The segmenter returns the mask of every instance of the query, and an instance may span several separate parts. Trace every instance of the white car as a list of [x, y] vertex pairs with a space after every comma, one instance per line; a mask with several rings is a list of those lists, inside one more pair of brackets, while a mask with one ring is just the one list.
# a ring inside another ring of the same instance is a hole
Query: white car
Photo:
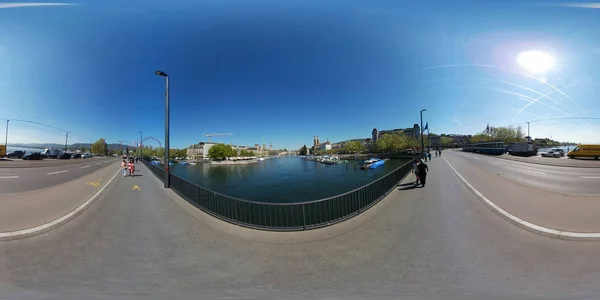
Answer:
[[557, 151], [557, 149], [552, 149], [553, 150], [547, 151], [549, 152], [543, 153], [540, 155], [543, 157], [550, 157], [559, 158], [563, 156], [564, 156], [564, 151], [561, 150], [563, 149], [558, 149], [561, 151]]

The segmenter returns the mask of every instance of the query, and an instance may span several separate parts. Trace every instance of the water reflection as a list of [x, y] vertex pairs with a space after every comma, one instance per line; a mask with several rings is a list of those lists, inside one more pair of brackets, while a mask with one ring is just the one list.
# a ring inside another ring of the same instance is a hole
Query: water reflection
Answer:
[[282, 157], [284, 158], [271, 159], [248, 165], [212, 165], [208, 163], [200, 163], [196, 165], [177, 165], [172, 167], [172, 172], [176, 175], [182, 177], [203, 187], [232, 196], [250, 200], [268, 202], [289, 202], [308, 201], [332, 196], [346, 192], [368, 183], [390, 172], [403, 164], [406, 160], [396, 159], [388, 161], [383, 167], [377, 169], [361, 170], [355, 162], [337, 165], [327, 165], [311, 161], [307, 161], [298, 157]]

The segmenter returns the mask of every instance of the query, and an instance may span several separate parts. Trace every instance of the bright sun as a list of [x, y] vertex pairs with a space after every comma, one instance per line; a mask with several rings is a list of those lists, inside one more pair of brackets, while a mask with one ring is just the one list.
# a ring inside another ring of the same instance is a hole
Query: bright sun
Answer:
[[555, 63], [554, 58], [550, 55], [546, 53], [538, 51], [527, 51], [519, 54], [517, 58], [518, 64], [529, 72], [536, 74], [543, 74], [547, 72], [554, 67]]

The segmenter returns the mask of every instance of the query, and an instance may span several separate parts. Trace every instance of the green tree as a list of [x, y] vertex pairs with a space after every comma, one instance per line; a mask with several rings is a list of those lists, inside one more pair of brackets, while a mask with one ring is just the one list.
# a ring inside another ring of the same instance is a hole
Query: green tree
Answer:
[[489, 132], [485, 130], [471, 137], [470, 142], [472, 143], [476, 143], [494, 141], [502, 141], [507, 144], [524, 141], [525, 137], [522, 129], [520, 126], [515, 128], [511, 126], [507, 127], [491, 127]]
[[223, 160], [227, 158], [228, 157], [232, 157], [237, 156], [237, 151], [236, 151], [229, 145], [222, 144], [218, 144], [213, 146], [209, 149], [208, 154], [208, 155], [211, 159], [218, 160]]
[[254, 153], [252, 151], [244, 149], [241, 150], [239, 155], [243, 157], [250, 157], [254, 156]]
[[451, 137], [443, 136], [440, 139], [440, 144], [441, 142], [442, 146], [446, 148], [451, 146], [453, 139]]
[[343, 150], [346, 153], [359, 153], [364, 151], [365, 149], [363, 144], [357, 141], [349, 141], [344, 145]]
[[392, 134], [385, 134], [379, 137], [375, 145], [375, 151], [385, 153], [395, 152], [399, 152], [409, 148], [410, 142], [409, 144], [409, 140], [406, 136], [399, 134], [394, 133]]
[[162, 158], [164, 157], [164, 150], [165, 152], [164, 148], [160, 147], [158, 147], [152, 150], [155, 150], [153, 151], [153, 155], [157, 157]]
[[307, 155], [308, 150], [307, 149], [306, 145], [305, 145], [300, 149], [299, 154], [300, 155]]
[[106, 143], [106, 140], [102, 138], [100, 138], [100, 139], [91, 145], [91, 150], [93, 154], [98, 155], [108, 155], [108, 147]]

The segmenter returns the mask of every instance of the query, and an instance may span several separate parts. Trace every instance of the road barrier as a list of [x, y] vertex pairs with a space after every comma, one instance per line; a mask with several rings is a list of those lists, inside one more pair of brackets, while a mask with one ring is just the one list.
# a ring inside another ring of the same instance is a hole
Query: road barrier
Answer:
[[[192, 205], [205, 212], [222, 220], [241, 226], [257, 229], [279, 231], [295, 231], [313, 229], [328, 226], [351, 218], [361, 213], [377, 203], [393, 190], [410, 172], [414, 160], [411, 160], [388, 174], [366, 185], [340, 195], [312, 201], [291, 203], [270, 203], [251, 201], [225, 195], [199, 186], [170, 173], [171, 189]], [[164, 177], [164, 169], [145, 160], [144, 163], [156, 177], [162, 181]]]

